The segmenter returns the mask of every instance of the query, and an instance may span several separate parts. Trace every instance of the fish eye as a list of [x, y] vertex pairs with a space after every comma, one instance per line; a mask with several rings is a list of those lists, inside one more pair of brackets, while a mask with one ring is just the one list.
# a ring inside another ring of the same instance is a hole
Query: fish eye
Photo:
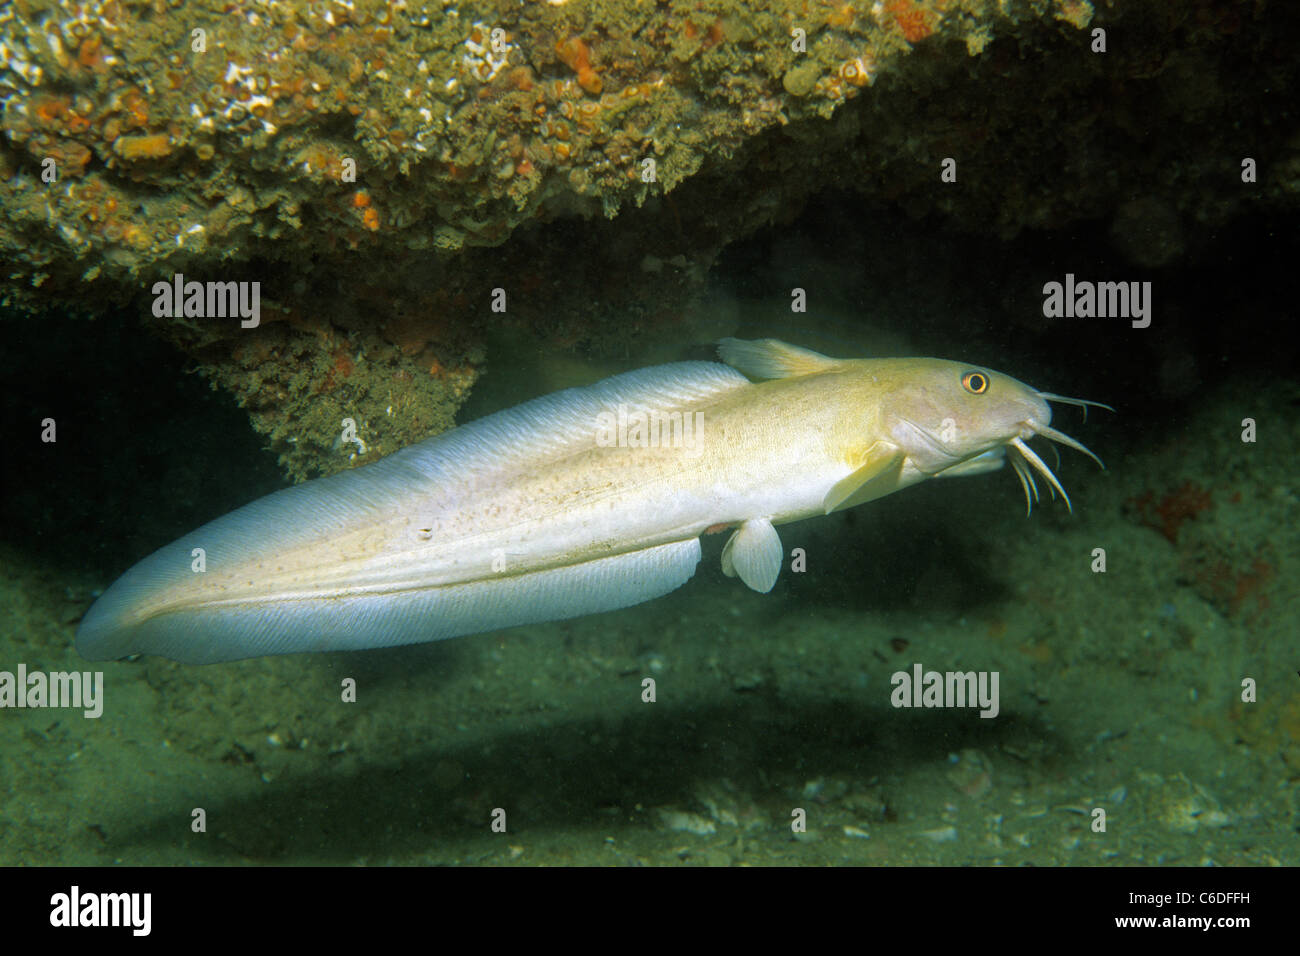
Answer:
[[986, 375], [977, 371], [972, 371], [964, 374], [962, 378], [962, 384], [968, 391], [974, 394], [982, 394], [988, 389], [989, 381]]

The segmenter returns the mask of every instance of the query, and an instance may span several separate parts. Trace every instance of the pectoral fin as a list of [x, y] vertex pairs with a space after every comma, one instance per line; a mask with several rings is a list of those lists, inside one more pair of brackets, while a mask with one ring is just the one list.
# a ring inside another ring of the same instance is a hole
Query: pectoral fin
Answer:
[[894, 444], [882, 441], [874, 444], [867, 452], [863, 464], [848, 476], [836, 483], [826, 495], [823, 504], [826, 513], [844, 509], [888, 494], [897, 489], [905, 456], [904, 451]]
[[744, 583], [752, 589], [761, 593], [769, 593], [779, 576], [783, 555], [781, 542], [778, 533], [768, 518], [756, 518], [745, 521], [733, 534], [725, 546], [722, 555], [722, 571], [729, 577], [739, 576]]

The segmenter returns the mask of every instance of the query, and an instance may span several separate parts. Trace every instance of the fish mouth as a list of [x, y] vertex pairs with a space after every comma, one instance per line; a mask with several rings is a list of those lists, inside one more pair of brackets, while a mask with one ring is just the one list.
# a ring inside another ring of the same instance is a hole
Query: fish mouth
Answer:
[[946, 468], [961, 461], [962, 457], [954, 453], [927, 429], [909, 418], [898, 416], [897, 423], [909, 429], [908, 437], [915, 440], [932, 454], [945, 462], [942, 467], [925, 471], [926, 475], [941, 472]]
[[[1105, 466], [1101, 459], [1079, 441], [1052, 427], [1031, 417], [1020, 423], [1020, 433], [1007, 440], [1006, 444], [1019, 454], [1006, 456], [1020, 482], [1025, 495], [1027, 516], [1031, 514], [1033, 503], [1039, 501], [1039, 493], [1033, 474], [1034, 470], [1047, 480], [1053, 499], [1058, 491], [1070, 513], [1074, 512], [1069, 496], [1051, 469], [1025, 442], [1035, 437], [1042, 437], [1054, 442], [1074, 449], [1090, 457], [1105, 471]], [[1103, 403], [1057, 395], [1045, 392], [1035, 392], [1037, 397], [1043, 400], [1073, 405], [1083, 409], [1085, 422], [1088, 407], [1098, 407], [1114, 412], [1112, 407]]]

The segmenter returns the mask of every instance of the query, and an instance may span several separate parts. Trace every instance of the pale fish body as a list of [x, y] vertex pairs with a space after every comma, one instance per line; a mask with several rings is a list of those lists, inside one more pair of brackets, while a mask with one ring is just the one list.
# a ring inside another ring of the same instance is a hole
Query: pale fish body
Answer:
[[[721, 556], [724, 570], [762, 593], [773, 588], [784, 558], [776, 525], [848, 508], [930, 478], [982, 473], [1011, 460], [1030, 500], [1033, 466], [1064, 497], [1064, 489], [1024, 441], [1039, 434], [1092, 454], [1051, 427], [1047, 399], [1092, 404], [1043, 393], [993, 371], [937, 359], [836, 360], [773, 340], [725, 340], [719, 348], [724, 363], [686, 362], [648, 368], [538, 399], [429, 439], [368, 466], [277, 492], [205, 525], [140, 562], [107, 590], [81, 621], [76, 646], [87, 659], [113, 659], [143, 652], [199, 664], [273, 654], [379, 647], [427, 641], [627, 607], [669, 593], [694, 575], [705, 531], [735, 528]], [[203, 549], [205, 570], [195, 572], [194, 549]], [[649, 422], [664, 428], [657, 437], [637, 428]]]

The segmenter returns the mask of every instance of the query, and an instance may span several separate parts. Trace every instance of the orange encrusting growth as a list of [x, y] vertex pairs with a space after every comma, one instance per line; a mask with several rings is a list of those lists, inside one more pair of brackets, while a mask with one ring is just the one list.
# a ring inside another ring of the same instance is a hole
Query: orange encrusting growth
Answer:
[[904, 37], [910, 43], [915, 43], [934, 34], [933, 14], [911, 0], [888, 0], [885, 6], [886, 12], [893, 17]]
[[81, 66], [90, 69], [99, 69], [103, 63], [103, 55], [101, 51], [102, 40], [98, 34], [92, 33], [84, 38], [79, 45], [77, 60]]
[[167, 134], [160, 133], [147, 135], [119, 137], [114, 144], [114, 150], [125, 160], [131, 161], [145, 159], [156, 159], [168, 156], [172, 150], [170, 138]]
[[594, 95], [599, 94], [603, 88], [603, 81], [597, 72], [590, 65], [590, 48], [579, 37], [571, 37], [566, 40], [557, 42], [555, 48], [557, 56], [571, 69], [577, 74], [578, 83], [585, 91]]
[[1181, 486], [1157, 500], [1154, 492], [1147, 492], [1128, 501], [1141, 523], [1159, 532], [1172, 544], [1177, 544], [1180, 529], [1185, 522], [1214, 507], [1211, 492], [1194, 481], [1185, 481]]

